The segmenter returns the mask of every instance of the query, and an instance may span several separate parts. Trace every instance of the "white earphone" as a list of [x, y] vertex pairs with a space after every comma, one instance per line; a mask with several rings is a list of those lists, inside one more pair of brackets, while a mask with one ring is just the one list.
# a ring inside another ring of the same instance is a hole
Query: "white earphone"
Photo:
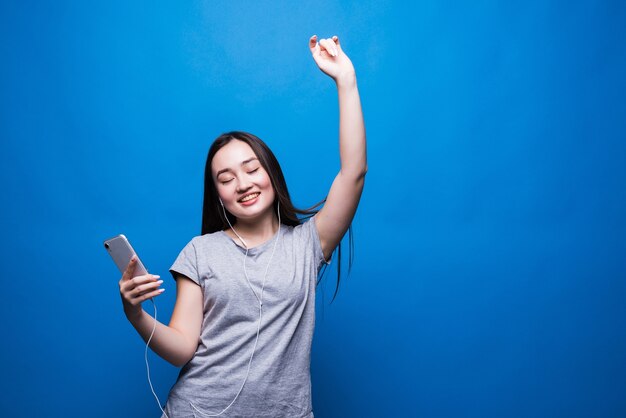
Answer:
[[[230, 222], [226, 213], [222, 200], [218, 197], [220, 204], [221, 204], [224, 216], [231, 229], [243, 244], [246, 249], [243, 266], [245, 276], [251, 290], [259, 303], [259, 318], [254, 346], [248, 364], [245, 378], [240, 388], [234, 398], [228, 406], [220, 412], [216, 414], [209, 413], [202, 411], [190, 402], [190, 406], [194, 409], [194, 417], [196, 412], [202, 415], [211, 417], [220, 416], [230, 408], [238, 398], [248, 379], [251, 365], [256, 349], [258, 342], [262, 319], [263, 307], [263, 297], [266, 279], [270, 264], [273, 258], [280, 235], [281, 222], [280, 211], [280, 203], [277, 199], [277, 206], [278, 228], [272, 252], [264, 273], [260, 296], [254, 290], [248, 276], [246, 268], [246, 261], [249, 249], [245, 241], [236, 231]], [[152, 393], [156, 400], [160, 409], [165, 417], [169, 418], [163, 409], [159, 400], [154, 390], [150, 377], [150, 372], [148, 360], [148, 348], [156, 329], [157, 319], [157, 310], [156, 305], [151, 298], [154, 308], [154, 325], [145, 347], [145, 360], [148, 379]]]
[[244, 239], [238, 234], [231, 224], [226, 213], [224, 205], [222, 200], [218, 197], [220, 204], [221, 204], [224, 216], [231, 229], [239, 239], [247, 250], [248, 246]]
[[249, 376], [252, 361], [257, 347], [261, 326], [263, 310], [263, 297], [266, 279], [270, 264], [273, 258], [280, 235], [281, 222], [280, 211], [280, 203], [277, 199], [277, 207], [278, 227], [272, 252], [264, 273], [260, 295], [258, 295], [252, 286], [246, 270], [246, 264], [249, 248], [241, 236], [239, 235], [230, 222], [227, 215], [221, 198], [218, 198], [222, 207], [224, 216], [228, 224], [233, 232], [243, 244], [246, 249], [243, 265], [244, 274], [251, 290], [259, 303], [259, 318], [256, 332], [256, 336], [253, 348], [247, 367], [246, 375], [242, 384], [234, 398], [229, 405], [220, 412], [216, 414], [214, 414], [202, 411], [195, 406], [192, 402], [189, 402], [190, 406], [194, 409], [194, 417], [196, 412], [203, 416], [213, 417], [222, 415], [225, 412], [233, 405], [242, 391]]

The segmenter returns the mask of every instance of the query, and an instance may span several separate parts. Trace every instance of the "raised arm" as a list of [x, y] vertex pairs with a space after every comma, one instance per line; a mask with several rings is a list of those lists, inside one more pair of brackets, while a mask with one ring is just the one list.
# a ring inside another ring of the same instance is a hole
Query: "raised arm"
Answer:
[[365, 175], [367, 171], [366, 142], [365, 130], [359, 94], [357, 86], [355, 71], [351, 61], [343, 51], [337, 36], [317, 42], [317, 37], [313, 35], [310, 39], [309, 45], [313, 58], [320, 69], [334, 80], [337, 86], [339, 103], [339, 150], [341, 165], [340, 170], [333, 182], [323, 207], [315, 216], [315, 221], [325, 258], [328, 259], [351, 224], [359, 202], [363, 188]]

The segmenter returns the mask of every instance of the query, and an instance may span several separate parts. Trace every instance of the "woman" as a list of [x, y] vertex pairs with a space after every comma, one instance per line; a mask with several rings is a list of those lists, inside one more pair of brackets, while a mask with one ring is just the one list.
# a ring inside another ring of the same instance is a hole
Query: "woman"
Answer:
[[[321, 265], [330, 258], [352, 221], [362, 192], [367, 166], [365, 132], [354, 67], [342, 49], [337, 37], [319, 40], [314, 35], [309, 42], [311, 53], [319, 68], [334, 80], [337, 86], [340, 112], [340, 150], [341, 168], [331, 187], [324, 205], [311, 219], [301, 224], [291, 203], [280, 167], [270, 150], [255, 136], [241, 132], [231, 132], [216, 139], [209, 152], [205, 174], [205, 189], [202, 236], [194, 238], [182, 251], [171, 269], [177, 285], [176, 302], [169, 326], [158, 322], [150, 346], [161, 357], [182, 369], [168, 399], [164, 414], [170, 418], [215, 416], [244, 417], [312, 417], [310, 378], [310, 351], [314, 325], [314, 305], [316, 277]], [[119, 284], [125, 315], [145, 341], [149, 339], [155, 325], [154, 319], [142, 309], [141, 303], [162, 293], [160, 277], [149, 274], [132, 278], [136, 260], [132, 259]]]

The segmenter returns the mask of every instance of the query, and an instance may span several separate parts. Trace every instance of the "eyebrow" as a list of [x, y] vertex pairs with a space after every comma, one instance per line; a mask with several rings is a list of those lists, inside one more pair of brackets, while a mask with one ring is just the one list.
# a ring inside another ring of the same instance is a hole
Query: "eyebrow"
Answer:
[[[222, 174], [226, 172], [233, 171], [229, 168], [225, 168], [225, 169], [220, 170], [216, 173], [215, 177], [217, 178], [218, 177]], [[258, 160], [258, 158], [254, 157], [251, 158], [243, 161], [240, 165], [243, 166], [255, 160], [259, 161]]]

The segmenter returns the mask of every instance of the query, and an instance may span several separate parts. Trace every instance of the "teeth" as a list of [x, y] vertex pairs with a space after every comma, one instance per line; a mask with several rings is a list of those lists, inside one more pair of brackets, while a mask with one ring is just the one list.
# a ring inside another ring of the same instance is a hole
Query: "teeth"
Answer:
[[251, 200], [255, 198], [260, 194], [258, 193], [255, 193], [248, 195], [243, 198], [239, 201], [244, 202]]

